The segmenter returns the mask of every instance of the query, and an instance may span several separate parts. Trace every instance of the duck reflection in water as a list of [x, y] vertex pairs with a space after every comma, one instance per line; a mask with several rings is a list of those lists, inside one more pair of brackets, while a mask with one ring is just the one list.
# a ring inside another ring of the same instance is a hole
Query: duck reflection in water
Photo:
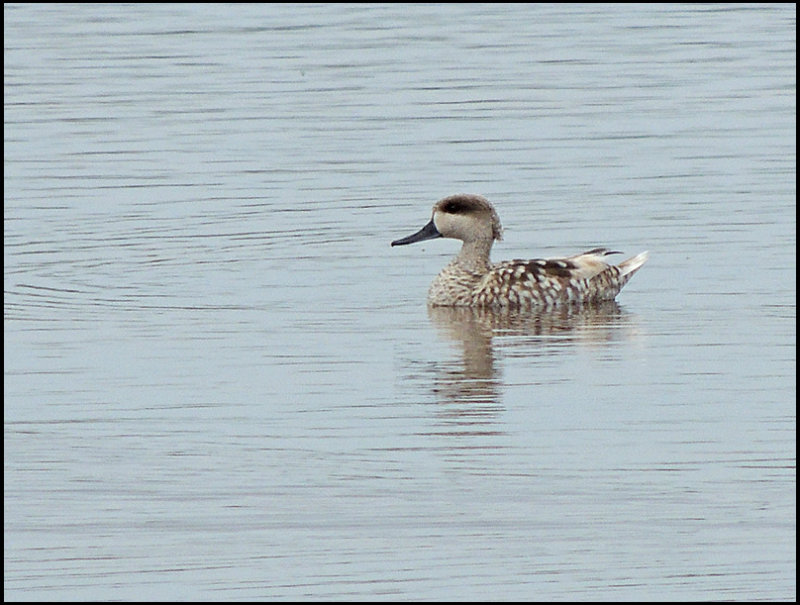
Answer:
[[631, 335], [633, 315], [626, 312], [613, 300], [600, 304], [577, 307], [573, 306], [536, 312], [464, 307], [428, 307], [429, 317], [440, 335], [460, 347], [460, 359], [437, 365], [434, 389], [437, 401], [448, 406], [445, 415], [462, 417], [484, 417], [498, 414], [502, 409], [503, 380], [496, 363], [497, 353], [501, 351], [505, 357], [521, 356], [542, 359], [557, 355], [566, 346], [604, 346], [611, 342], [628, 339]]

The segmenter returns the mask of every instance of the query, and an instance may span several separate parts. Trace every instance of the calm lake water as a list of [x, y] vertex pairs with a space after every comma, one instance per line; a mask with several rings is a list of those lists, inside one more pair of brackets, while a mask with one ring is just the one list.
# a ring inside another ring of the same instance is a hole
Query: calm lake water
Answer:
[[[610, 6], [462, 5], [5, 5], [4, 17], [4, 598], [12, 600], [792, 600], [796, 599], [796, 12], [795, 5]], [[512, 315], [426, 309], [426, 287], [459, 246], [445, 239], [392, 250], [388, 243], [423, 226], [436, 199], [458, 192], [481, 193], [495, 202], [507, 231], [492, 253], [495, 260], [571, 254], [603, 244], [631, 255], [649, 249], [651, 258], [611, 306], [577, 312]]]

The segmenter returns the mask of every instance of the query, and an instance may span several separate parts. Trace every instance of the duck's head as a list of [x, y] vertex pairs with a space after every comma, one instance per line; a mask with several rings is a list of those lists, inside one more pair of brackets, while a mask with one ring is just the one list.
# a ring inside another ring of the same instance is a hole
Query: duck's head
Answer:
[[441, 237], [458, 239], [468, 243], [481, 241], [490, 243], [502, 239], [502, 227], [498, 216], [494, 208], [488, 200], [481, 196], [472, 194], [459, 194], [443, 198], [433, 206], [433, 215], [431, 221], [417, 233], [392, 242], [392, 246], [409, 244], [425, 240]]

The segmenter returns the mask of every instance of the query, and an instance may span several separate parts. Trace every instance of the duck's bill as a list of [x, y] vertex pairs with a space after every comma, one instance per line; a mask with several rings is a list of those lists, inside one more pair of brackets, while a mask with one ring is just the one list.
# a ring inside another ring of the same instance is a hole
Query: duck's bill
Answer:
[[401, 239], [396, 240], [391, 243], [391, 246], [404, 245], [410, 244], [421, 241], [442, 237], [442, 235], [435, 226], [433, 219], [421, 229], [421, 230], [414, 234]]

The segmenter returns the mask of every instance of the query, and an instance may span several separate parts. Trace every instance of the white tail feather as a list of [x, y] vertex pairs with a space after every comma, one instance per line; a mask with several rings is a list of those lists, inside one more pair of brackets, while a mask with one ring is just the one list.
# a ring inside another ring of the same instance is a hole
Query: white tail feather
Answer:
[[649, 258], [649, 251], [645, 251], [618, 264], [623, 276], [631, 274], [638, 270]]

